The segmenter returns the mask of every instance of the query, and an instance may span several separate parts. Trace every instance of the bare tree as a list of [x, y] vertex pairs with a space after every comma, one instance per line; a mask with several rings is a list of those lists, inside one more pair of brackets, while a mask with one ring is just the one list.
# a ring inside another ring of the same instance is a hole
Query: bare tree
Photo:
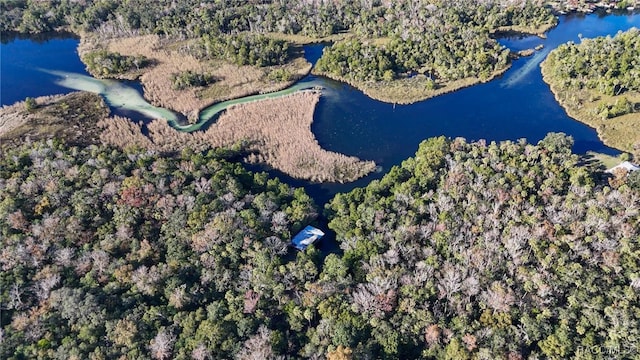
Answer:
[[252, 336], [244, 343], [244, 347], [240, 350], [236, 356], [236, 360], [266, 360], [285, 359], [281, 356], [276, 356], [273, 352], [270, 341], [271, 331], [263, 325], [258, 330], [258, 332]]
[[167, 329], [162, 329], [151, 341], [149, 348], [151, 352], [151, 356], [155, 359], [161, 360], [168, 359], [172, 354], [173, 348], [176, 338], [171, 332], [166, 330]]
[[212, 355], [211, 353], [204, 344], [200, 344], [192, 351], [191, 355], [192, 359], [197, 360], [205, 360], [212, 359]]
[[169, 300], [169, 304], [176, 308], [176, 309], [180, 309], [184, 307], [185, 303], [188, 301], [188, 297], [186, 291], [186, 284], [182, 284], [182, 285], [175, 288], [171, 293], [168, 300]]
[[34, 290], [38, 298], [42, 302], [49, 298], [52, 289], [58, 285], [60, 281], [60, 275], [56, 273], [57, 274], [49, 274], [38, 282]]
[[67, 267], [72, 265], [73, 257], [75, 253], [74, 249], [70, 247], [67, 247], [56, 250], [55, 255], [55, 263], [61, 266], [63, 266]]
[[484, 292], [483, 292], [482, 296], [489, 307], [496, 311], [505, 312], [509, 311], [510, 306], [514, 303], [515, 297], [512, 290], [508, 287], [499, 282], [495, 282], [491, 284], [491, 288]]
[[19, 284], [15, 283], [11, 286], [9, 293], [9, 298], [8, 309], [14, 309], [19, 310], [23, 309], [25, 305], [23, 301], [24, 290], [20, 288]]
[[257, 306], [258, 302], [260, 298], [260, 294], [251, 290], [249, 290], [245, 293], [244, 298], [244, 308], [243, 312], [246, 313], [253, 313], [255, 310]]

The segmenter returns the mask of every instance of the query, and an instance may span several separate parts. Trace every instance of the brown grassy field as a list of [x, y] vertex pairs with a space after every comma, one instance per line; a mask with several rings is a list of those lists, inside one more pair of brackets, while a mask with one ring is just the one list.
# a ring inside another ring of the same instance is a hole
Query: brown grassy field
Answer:
[[190, 133], [182, 133], [173, 129], [163, 120], [155, 120], [147, 126], [149, 138], [142, 134], [140, 126], [127, 119], [117, 117], [106, 119], [99, 124], [105, 129], [101, 136], [102, 141], [119, 147], [138, 146], [162, 152], [178, 151], [186, 147], [202, 150], [212, 147], [227, 147], [241, 142], [249, 153], [246, 160], [252, 163], [264, 163], [293, 177], [318, 182], [347, 182], [355, 180], [373, 171], [376, 163], [321, 149], [310, 129], [315, 107], [320, 97], [319, 92], [303, 91], [284, 97], [234, 106], [221, 115], [219, 119], [205, 131]]
[[[139, 78], [144, 88], [144, 97], [154, 105], [167, 108], [180, 112], [192, 120], [196, 118], [202, 108], [217, 102], [257, 93], [281, 90], [287, 87], [310, 71], [311, 65], [302, 57], [295, 58], [286, 65], [261, 68], [250, 66], [238, 66], [222, 61], [201, 61], [188, 53], [189, 42], [180, 42], [167, 40], [156, 35], [134, 36], [115, 39], [105, 39], [83, 34], [79, 50], [81, 56], [87, 52], [102, 48], [109, 51], [131, 56], [141, 55], [151, 60], [155, 65], [141, 70], [142, 75], [137, 73], [125, 74], [120, 78]], [[189, 70], [213, 75], [218, 81], [206, 87], [189, 88], [181, 90], [173, 89], [171, 75]], [[283, 68], [293, 75], [293, 79], [289, 81], [275, 82], [268, 79], [269, 72]]]
[[96, 125], [99, 120], [108, 116], [109, 111], [105, 103], [99, 95], [83, 92], [78, 92], [65, 95], [48, 96], [36, 98], [37, 108], [28, 111], [24, 101], [0, 109], [0, 147], [16, 145], [28, 139], [35, 140], [54, 138], [63, 138], [71, 145], [86, 145], [98, 143], [100, 130]]

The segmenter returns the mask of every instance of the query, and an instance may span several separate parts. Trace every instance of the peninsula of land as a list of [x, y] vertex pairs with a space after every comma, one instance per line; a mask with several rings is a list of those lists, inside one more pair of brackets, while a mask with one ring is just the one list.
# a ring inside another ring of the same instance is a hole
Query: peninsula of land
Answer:
[[[490, 81], [500, 76], [510, 68], [510, 60], [524, 55], [513, 53], [498, 44], [494, 37], [498, 34], [508, 33], [529, 34], [540, 36], [556, 25], [556, 19], [548, 14], [542, 13], [531, 23], [539, 25], [518, 25], [518, 18], [511, 18], [511, 26], [497, 26], [487, 32], [487, 23], [468, 24], [453, 31], [446, 32], [442, 28], [449, 26], [443, 22], [432, 21], [432, 28], [410, 27], [405, 30], [408, 35], [377, 38], [362, 41], [355, 37], [343, 39], [327, 48], [314, 68], [312, 73], [350, 84], [372, 98], [380, 101], [397, 104], [410, 104], [481, 83]], [[433, 19], [439, 16], [446, 17], [446, 11], [457, 11], [450, 9], [437, 9], [430, 7]], [[458, 4], [460, 13], [471, 11]]]
[[612, 37], [601, 37], [593, 39], [583, 39], [580, 44], [569, 43], [561, 46], [551, 52], [545, 61], [541, 64], [544, 81], [548, 83], [557, 100], [565, 109], [570, 116], [596, 129], [603, 142], [609, 146], [628, 152], [640, 153], [640, 69], [640, 65], [637, 60], [640, 56], [640, 32], [636, 27]]

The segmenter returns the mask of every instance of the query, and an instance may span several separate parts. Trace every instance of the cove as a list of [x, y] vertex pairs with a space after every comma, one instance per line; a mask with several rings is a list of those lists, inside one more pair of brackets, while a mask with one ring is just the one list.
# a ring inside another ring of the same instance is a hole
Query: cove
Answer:
[[[312, 131], [322, 148], [374, 161], [385, 170], [349, 184], [315, 184], [294, 179], [276, 171], [268, 171], [291, 185], [304, 187], [319, 205], [326, 203], [335, 193], [348, 191], [357, 186], [364, 186], [374, 179], [379, 178], [392, 166], [413, 155], [421, 141], [432, 136], [464, 137], [470, 141], [481, 139], [492, 141], [526, 139], [533, 144], [550, 132], [565, 132], [575, 139], [574, 151], [580, 153], [590, 150], [608, 153], [618, 152], [603, 145], [594, 130], [568, 117], [556, 101], [541, 77], [539, 64], [550, 50], [567, 41], [580, 42], [580, 36], [585, 38], [614, 34], [618, 31], [640, 26], [640, 14], [614, 15], [590, 15], [562, 16], [557, 27], [548, 32], [546, 40], [533, 36], [502, 38], [499, 42], [515, 51], [543, 45], [544, 49], [529, 57], [514, 61], [511, 68], [503, 76], [488, 83], [477, 85], [411, 105], [394, 105], [372, 100], [351, 86], [325, 78], [309, 75], [287, 91], [294, 91], [315, 86], [323, 87], [322, 96], [314, 115]], [[11, 104], [28, 96], [50, 95], [69, 92], [63, 72], [87, 76], [75, 50], [79, 40], [69, 37], [44, 40], [14, 38], [2, 43], [2, 105]], [[133, 89], [141, 100], [139, 83], [125, 82], [119, 90], [117, 82], [110, 84], [129, 97], [135, 95], [127, 89]], [[111, 105], [115, 114], [128, 116], [136, 120], [152, 117], [148, 114], [137, 114], [130, 108], [118, 108]], [[304, 48], [307, 58], [313, 61], [322, 49], [322, 45], [311, 45]], [[202, 110], [202, 117], [208, 116], [207, 110]], [[48, 69], [49, 73], [36, 70], [40, 68]]]

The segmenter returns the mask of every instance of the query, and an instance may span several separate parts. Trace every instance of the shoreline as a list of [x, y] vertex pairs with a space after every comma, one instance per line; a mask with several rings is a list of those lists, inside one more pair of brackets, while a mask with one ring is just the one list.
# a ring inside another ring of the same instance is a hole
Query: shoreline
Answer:
[[[417, 82], [425, 79], [417, 77], [393, 80], [390, 82], [363, 82], [351, 80], [329, 73], [312, 70], [312, 74], [329, 78], [333, 80], [342, 82], [351, 86], [362, 92], [367, 96], [375, 100], [391, 104], [408, 105], [460, 90], [464, 88], [491, 81], [502, 75], [512, 67], [509, 63], [504, 69], [496, 70], [486, 79], [482, 79], [475, 77], [466, 78], [445, 83], [440, 87], [434, 90], [428, 90], [420, 89], [410, 84], [404, 84], [402, 83]], [[404, 91], [403, 97], [396, 98], [388, 94], [392, 94], [398, 90]], [[407, 96], [406, 91], [416, 90], [417, 93]]]
[[582, 4], [572, 5], [568, 5], [568, 8], [566, 2], [560, 3], [553, 1], [547, 3], [552, 12], [555, 16], [565, 16], [573, 14], [590, 14], [599, 12], [603, 12], [607, 14], [612, 14], [617, 12], [622, 13], [632, 14], [640, 9], [640, 1], [636, 0], [635, 5], [631, 4], [630, 8], [625, 8], [621, 9], [611, 5], [611, 3], [601, 1], [596, 3], [590, 3], [586, 2]]
[[496, 36], [508, 36], [512, 35], [519, 36], [537, 36], [541, 38], [546, 38], [546, 33], [557, 26], [559, 22], [556, 14], [556, 19], [555, 23], [543, 25], [536, 28], [529, 28], [515, 25], [499, 27], [490, 31], [490, 34]]
[[[211, 90], [216, 84], [203, 88], [191, 88], [180, 90], [171, 90], [169, 95], [163, 93], [167, 89], [160, 89], [158, 72], [166, 76], [166, 69], [158, 70], [166, 59], [159, 59], [149, 56], [148, 58], [156, 63], [150, 67], [106, 77], [98, 76], [87, 68], [86, 71], [96, 78], [137, 81], [142, 85], [142, 97], [154, 106], [163, 107], [182, 115], [187, 119], [187, 124], [179, 126], [191, 126], [200, 123], [200, 113], [217, 104], [246, 97], [283, 91], [291, 87], [310, 74], [317, 75], [345, 83], [361, 91], [370, 98], [383, 102], [406, 105], [422, 101], [482, 83], [491, 81], [505, 73], [511, 67], [511, 63], [501, 70], [496, 70], [486, 79], [471, 77], [443, 83], [434, 90], [420, 89], [420, 79], [411, 78], [397, 79], [390, 82], [380, 82], [372, 83], [350, 80], [346, 78], [323, 72], [317, 72], [312, 65], [302, 56], [293, 59], [285, 66], [302, 61], [306, 62], [304, 67], [298, 67], [293, 80], [272, 84], [266, 89], [242, 89], [236, 92], [223, 95], [211, 94]], [[79, 37], [78, 56], [85, 65], [83, 58], [85, 54], [100, 49], [117, 52], [123, 55], [144, 55], [141, 47], [132, 47], [125, 44], [128, 40], [135, 41], [155, 36], [155, 41], [150, 48], [157, 57], [171, 57], [171, 53], [176, 51], [167, 49], [167, 44], [159, 44], [160, 37], [156, 35], [136, 35], [119, 38], [106, 39], [104, 44], [96, 44], [98, 39], [95, 35], [63, 28], [63, 32]], [[307, 44], [330, 42], [347, 38], [354, 35], [349, 33], [341, 33], [319, 38], [312, 38], [307, 36], [272, 33], [267, 33], [266, 36], [279, 39], [284, 39], [300, 46]], [[544, 38], [544, 33], [557, 26], [557, 22], [541, 26], [535, 29], [510, 26], [494, 29], [492, 35], [505, 32], [523, 35], [534, 35]], [[413, 94], [400, 97], [388, 96], [394, 90]], [[207, 61], [196, 60], [197, 67], [204, 68], [207, 62], [215, 62], [222, 63], [222, 61]], [[185, 105], [185, 99], [196, 103], [191, 106]]]
[[[421, 89], [413, 85], [408, 83], [421, 81], [418, 77], [395, 79], [391, 81], [367, 82], [348, 79], [345, 77], [321, 71], [316, 71], [315, 67], [311, 69], [311, 74], [324, 77], [347, 84], [361, 91], [367, 96], [375, 100], [387, 103], [403, 105], [408, 105], [453, 92], [479, 84], [490, 82], [502, 75], [511, 68], [512, 64], [509, 62], [505, 68], [493, 71], [488, 78], [482, 79], [475, 77], [470, 77], [446, 82], [440, 84], [436, 83], [437, 88], [432, 90]], [[546, 33], [557, 26], [559, 22], [557, 19], [553, 23], [540, 26], [536, 28], [530, 28], [518, 26], [508, 26], [500, 27], [489, 32], [491, 36], [498, 37], [502, 34], [507, 35], [537, 36], [543, 39], [546, 38]], [[526, 56], [510, 50], [510, 56], [514, 56], [514, 59]], [[400, 90], [404, 95], [401, 97], [394, 97], [393, 93]], [[425, 83], [414, 85], [427, 85]], [[406, 94], [413, 92], [410, 96]], [[535, 49], [532, 53], [539, 50]]]
[[[236, 100], [246, 97], [283, 91], [291, 87], [310, 74], [321, 76], [348, 84], [359, 90], [372, 99], [384, 102], [405, 105], [411, 104], [453, 92], [464, 88], [491, 81], [505, 73], [510, 68], [511, 64], [500, 70], [495, 70], [486, 80], [475, 77], [466, 78], [435, 85], [440, 87], [433, 90], [420, 89], [419, 79], [411, 78], [397, 79], [387, 83], [383, 82], [371, 83], [356, 81], [324, 72], [317, 72], [313, 66], [302, 56], [291, 60], [289, 65], [301, 59], [307, 63], [302, 72], [295, 73], [295, 79], [274, 85], [265, 91], [254, 89], [206, 100], [201, 98], [197, 108], [186, 111], [178, 100], [183, 101], [192, 89], [179, 90], [182, 94], [176, 97], [175, 102], [168, 102], [159, 98], [157, 88], [148, 85], [152, 81], [147, 74], [152, 73], [155, 66], [148, 70], [142, 69], [139, 74], [124, 74], [108, 78], [139, 81], [143, 89], [142, 96], [154, 106], [164, 107], [181, 114], [187, 118], [188, 124], [178, 126], [192, 126], [200, 123], [200, 114], [215, 105], [228, 101]], [[354, 35], [349, 33], [343, 33], [317, 39], [304, 36], [272, 33], [268, 33], [267, 36], [279, 39], [284, 39], [299, 45], [329, 42], [347, 38]], [[495, 30], [492, 34], [507, 31], [516, 34], [534, 35], [544, 37], [544, 33], [557, 25], [558, 22], [534, 29], [507, 27]], [[88, 34], [80, 34], [79, 56], [82, 62], [83, 55], [100, 47], [90, 46]], [[144, 38], [150, 35], [142, 35], [126, 38], [111, 39], [103, 48], [110, 50], [128, 39]], [[400, 97], [388, 96], [395, 89], [405, 94], [412, 93], [412, 95]], [[169, 52], [163, 48], [155, 50], [161, 52]], [[131, 55], [126, 51], [120, 53], [124, 55]], [[96, 75], [86, 69], [93, 76]]]

